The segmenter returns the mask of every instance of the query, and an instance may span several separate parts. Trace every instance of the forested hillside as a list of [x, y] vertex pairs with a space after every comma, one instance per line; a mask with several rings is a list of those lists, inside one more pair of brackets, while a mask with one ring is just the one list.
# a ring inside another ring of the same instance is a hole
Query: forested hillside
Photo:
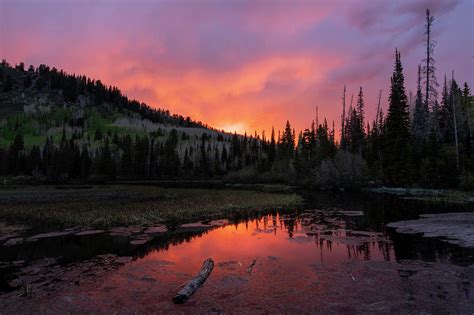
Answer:
[[[12, 67], [4, 59], [0, 65], [0, 174], [13, 176], [22, 175], [32, 175], [36, 180], [49, 181], [76, 179], [86, 180], [91, 177], [102, 178], [172, 178], [194, 176], [208, 177], [217, 174], [222, 174], [223, 170], [208, 161], [207, 155], [227, 160], [226, 151], [230, 145], [231, 135], [213, 129], [208, 126], [179, 115], [171, 115], [167, 110], [153, 109], [145, 104], [130, 100], [114, 87], [108, 87], [97, 81], [81, 76], [70, 75], [44, 65], [35, 68], [31, 66], [25, 71], [23, 63]], [[199, 161], [195, 152], [203, 152], [204, 158], [198, 170]], [[226, 170], [227, 162], [222, 167]]]

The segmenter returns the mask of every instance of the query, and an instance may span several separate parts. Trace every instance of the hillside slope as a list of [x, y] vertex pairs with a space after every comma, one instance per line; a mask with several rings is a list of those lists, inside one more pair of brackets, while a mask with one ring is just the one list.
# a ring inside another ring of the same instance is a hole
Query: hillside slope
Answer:
[[219, 176], [248, 167], [256, 168], [266, 154], [262, 152], [267, 143], [256, 137], [238, 136], [215, 130], [190, 118], [171, 114], [165, 110], [151, 108], [145, 104], [126, 98], [117, 87], [108, 87], [97, 81], [81, 76], [70, 75], [44, 65], [26, 70], [22, 64], [12, 67], [4, 60], [0, 65], [0, 176], [28, 175], [43, 181], [68, 180], [72, 178], [86, 179], [99, 176], [110, 178], [204, 178]]

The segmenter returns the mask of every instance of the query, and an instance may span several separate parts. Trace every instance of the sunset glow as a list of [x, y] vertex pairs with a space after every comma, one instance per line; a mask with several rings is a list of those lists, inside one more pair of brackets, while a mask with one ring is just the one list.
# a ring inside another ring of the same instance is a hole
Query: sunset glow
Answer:
[[130, 97], [204, 122], [214, 127], [240, 133], [266, 130], [268, 135], [273, 125], [280, 130], [288, 118], [297, 130], [307, 127], [314, 118], [315, 105], [319, 107], [320, 116], [325, 116], [339, 127], [342, 87], [347, 84], [348, 98], [362, 86], [366, 97], [367, 115], [370, 119], [375, 112], [379, 89], [383, 89], [382, 104], [386, 109], [394, 49], [398, 47], [401, 51], [407, 78], [407, 91], [415, 91], [416, 66], [423, 59], [423, 21], [426, 7], [430, 7], [437, 20], [434, 32], [438, 44], [435, 51], [439, 67], [437, 74], [440, 79], [453, 69], [460, 81], [474, 84], [472, 60], [473, 40], [472, 14], [474, 10], [474, 2], [469, 0], [428, 0], [387, 2], [359, 1], [298, 1], [290, 3], [285, 1], [176, 1], [22, 1], [0, 0], [0, 57], [14, 63], [23, 62], [37, 66], [42, 63], [76, 74], [83, 74], [120, 88]]

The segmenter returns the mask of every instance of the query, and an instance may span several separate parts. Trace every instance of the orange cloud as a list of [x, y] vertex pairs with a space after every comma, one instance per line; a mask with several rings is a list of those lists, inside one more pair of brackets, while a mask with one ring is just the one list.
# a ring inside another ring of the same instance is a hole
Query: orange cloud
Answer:
[[[143, 73], [137, 73], [123, 77], [116, 77], [114, 82], [132, 95], [150, 103], [169, 108], [206, 122], [211, 125], [232, 132], [236, 130], [240, 132], [270, 130], [272, 125], [276, 122], [283, 125], [285, 117], [285, 113], [276, 113], [271, 110], [279, 107], [289, 107], [291, 100], [306, 90], [321, 84], [330, 69], [340, 62], [335, 58], [319, 57], [309, 56], [277, 56], [253, 62], [233, 71], [219, 72], [210, 72], [200, 68], [192, 69], [181, 76], [160, 75], [158, 70], [156, 75], [150, 75]], [[285, 91], [284, 96], [278, 98], [279, 90], [275, 91], [273, 87], [279, 87]]]

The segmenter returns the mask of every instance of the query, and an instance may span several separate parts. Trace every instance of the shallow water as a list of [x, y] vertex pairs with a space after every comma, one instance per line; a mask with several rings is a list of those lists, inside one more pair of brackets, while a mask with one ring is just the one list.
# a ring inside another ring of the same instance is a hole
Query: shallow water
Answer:
[[[49, 238], [8, 247], [1, 247], [0, 260], [6, 262], [24, 260], [10, 271], [4, 282], [10, 284], [10, 292], [0, 295], [0, 306], [11, 312], [60, 311], [85, 312], [175, 312], [264, 312], [305, 313], [370, 311], [377, 312], [423, 311], [470, 312], [474, 310], [473, 286], [474, 280], [474, 251], [444, 242], [436, 238], [424, 238], [419, 235], [405, 235], [384, 227], [386, 223], [394, 220], [413, 218], [426, 212], [466, 211], [466, 207], [424, 203], [367, 195], [371, 198], [327, 194], [314, 200], [309, 199], [305, 210], [267, 212], [248, 218], [234, 218], [225, 226], [190, 225], [154, 235], [143, 245], [130, 245], [131, 236], [112, 236], [106, 233], [82, 236], [72, 235]], [[216, 264], [213, 272], [202, 288], [184, 305], [175, 305], [170, 301], [182, 284], [194, 276], [206, 258], [212, 258]], [[16, 275], [29, 280], [35, 291], [31, 298], [20, 298], [14, 288]], [[55, 260], [44, 261], [45, 257], [60, 257]], [[256, 265], [248, 269], [254, 259]]]

